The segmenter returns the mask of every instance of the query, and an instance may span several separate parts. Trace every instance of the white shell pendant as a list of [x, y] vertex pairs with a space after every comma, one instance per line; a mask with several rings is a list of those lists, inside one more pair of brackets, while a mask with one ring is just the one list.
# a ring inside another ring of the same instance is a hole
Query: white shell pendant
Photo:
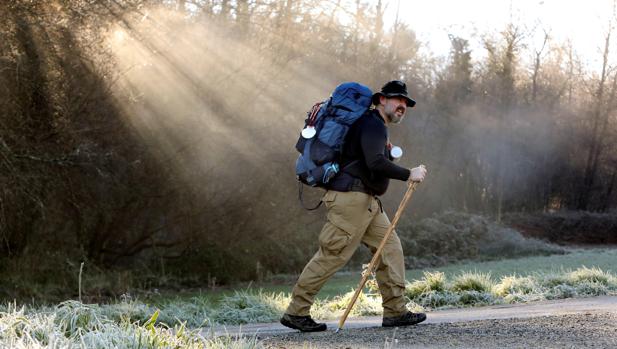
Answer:
[[392, 158], [396, 160], [402, 157], [403, 153], [403, 149], [398, 146], [393, 146], [390, 151], [390, 156], [391, 154]]
[[315, 128], [312, 126], [308, 126], [302, 130], [301, 134], [303, 138], [308, 139], [312, 138], [315, 136], [316, 132]]

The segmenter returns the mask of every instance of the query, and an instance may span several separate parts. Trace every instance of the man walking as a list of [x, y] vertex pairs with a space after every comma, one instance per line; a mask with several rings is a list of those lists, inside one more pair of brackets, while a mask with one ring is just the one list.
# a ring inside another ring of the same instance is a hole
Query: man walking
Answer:
[[[427, 172], [423, 165], [410, 169], [396, 165], [391, 155], [387, 127], [401, 122], [407, 110], [417, 103], [408, 96], [405, 83], [395, 80], [387, 83], [371, 98], [375, 108], [368, 111], [352, 125], [346, 137], [342, 152], [341, 171], [328, 185], [328, 190], [322, 199], [328, 210], [326, 222], [319, 236], [319, 249], [305, 267], [292, 291], [292, 300], [280, 321], [285, 326], [305, 332], [323, 331], [327, 329], [326, 324], [315, 322], [310, 316], [310, 308], [317, 293], [328, 279], [347, 262], [362, 242], [374, 253], [382, 240], [390, 224], [378, 197], [386, 192], [390, 179], [422, 182]], [[420, 313], [413, 313], [407, 310], [404, 294], [405, 284], [405, 271], [402, 247], [398, 237], [394, 231], [385, 245], [376, 271], [376, 278], [382, 298], [383, 312], [382, 327], [414, 325], [425, 320], [427, 315]]]

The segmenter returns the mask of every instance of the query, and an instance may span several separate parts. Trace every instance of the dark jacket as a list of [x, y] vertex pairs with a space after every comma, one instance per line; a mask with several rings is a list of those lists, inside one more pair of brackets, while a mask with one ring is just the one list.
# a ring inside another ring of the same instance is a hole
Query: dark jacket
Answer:
[[409, 169], [399, 166], [392, 162], [387, 145], [388, 141], [388, 131], [383, 119], [377, 110], [369, 110], [351, 126], [344, 143], [342, 158], [340, 162], [342, 171], [333, 178], [327, 188], [339, 191], [347, 191], [358, 190], [358, 185], [360, 181], [366, 191], [374, 195], [381, 195], [386, 192], [390, 179], [396, 179], [404, 181], [408, 180], [410, 173]]

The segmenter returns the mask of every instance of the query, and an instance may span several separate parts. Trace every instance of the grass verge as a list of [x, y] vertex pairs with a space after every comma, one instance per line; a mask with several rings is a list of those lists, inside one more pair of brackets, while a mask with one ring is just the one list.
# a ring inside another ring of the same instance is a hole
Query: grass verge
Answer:
[[[617, 295], [617, 276], [611, 273], [596, 267], [582, 267], [575, 270], [565, 270], [549, 272], [535, 272], [530, 275], [521, 276], [513, 275], [504, 276], [499, 279], [492, 278], [490, 274], [475, 271], [471, 272], [467, 271], [456, 276], [452, 281], [448, 281], [442, 272], [427, 272], [422, 279], [413, 282], [406, 288], [406, 294], [414, 303], [429, 309], [512, 303], [578, 297], [583, 297], [605, 295]], [[434, 289], [428, 286], [435, 277], [440, 278], [445, 286], [438, 289]]]
[[236, 348], [241, 349], [261, 348], [264, 346], [255, 337], [203, 335], [199, 330], [189, 330], [184, 323], [170, 327], [159, 322], [160, 310], [155, 310], [146, 321], [131, 321], [127, 318], [120, 319], [114, 318], [101, 306], [86, 304], [75, 301], [66, 301], [54, 308], [34, 309], [12, 305], [5, 306], [0, 312], [0, 347], [15, 348], [39, 348], [46, 347], [57, 348], [181, 348]]
[[[196, 329], [214, 324], [240, 324], [277, 321], [290, 300], [288, 293], [274, 292], [265, 288], [259, 291], [248, 289], [215, 295], [205, 294], [161, 300], [150, 304], [126, 296], [112, 304], [85, 304], [75, 301], [66, 301], [54, 306], [18, 306], [14, 303], [0, 304], [0, 347], [77, 347], [100, 348], [114, 347], [133, 348], [185, 347], [192, 348], [259, 348], [263, 345], [254, 337], [214, 337]], [[408, 275], [415, 275], [405, 289], [413, 310], [420, 310], [524, 302], [539, 300], [604, 295], [617, 295], [617, 277], [611, 270], [617, 257], [617, 249], [577, 250], [566, 255], [452, 265], [437, 269], [408, 271]], [[351, 291], [357, 281], [356, 274], [336, 277], [334, 284], [338, 289], [338, 296], [317, 299], [312, 311], [314, 317], [321, 319], [334, 319], [340, 316], [352, 295]], [[381, 299], [372, 281], [354, 306], [352, 316], [381, 315]]]

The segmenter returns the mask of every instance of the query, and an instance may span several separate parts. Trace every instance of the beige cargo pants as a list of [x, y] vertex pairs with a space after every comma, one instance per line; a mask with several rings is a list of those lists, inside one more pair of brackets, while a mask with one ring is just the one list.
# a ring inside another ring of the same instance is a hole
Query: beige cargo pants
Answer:
[[[292, 291], [292, 300], [286, 311], [289, 315], [304, 316], [308, 315], [315, 296], [327, 280], [348, 261], [361, 243], [367, 245], [372, 252], [376, 251], [384, 236], [390, 224], [388, 217], [381, 209], [379, 201], [375, 197], [359, 192], [349, 192], [327, 191], [323, 199], [328, 211], [327, 220], [319, 236], [319, 249], [305, 267]], [[398, 316], [406, 311], [406, 301], [404, 295], [404, 288], [405, 284], [403, 251], [398, 237], [394, 231], [386, 243], [376, 270], [376, 277], [382, 298], [383, 312], [384, 317]]]

